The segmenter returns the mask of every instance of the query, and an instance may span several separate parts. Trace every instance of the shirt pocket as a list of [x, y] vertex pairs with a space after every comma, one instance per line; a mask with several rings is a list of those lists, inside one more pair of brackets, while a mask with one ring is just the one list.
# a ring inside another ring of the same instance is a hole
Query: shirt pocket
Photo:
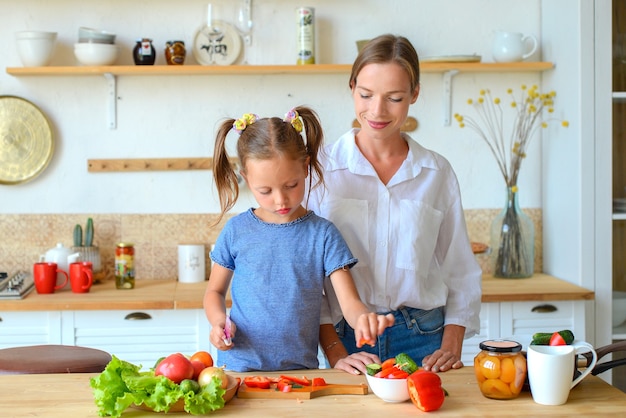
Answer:
[[327, 218], [338, 228], [354, 257], [358, 259], [358, 263], [355, 267], [364, 267], [368, 265], [369, 232], [367, 223], [368, 217], [368, 202], [364, 200], [328, 198], [324, 197], [326, 201], [321, 204], [321, 216]]
[[399, 206], [399, 215], [398, 233], [399, 238], [398, 247], [396, 253], [396, 267], [402, 269], [426, 272], [430, 271], [430, 266], [438, 238], [440, 228], [443, 218], [442, 212], [421, 202], [406, 200], [401, 200]]

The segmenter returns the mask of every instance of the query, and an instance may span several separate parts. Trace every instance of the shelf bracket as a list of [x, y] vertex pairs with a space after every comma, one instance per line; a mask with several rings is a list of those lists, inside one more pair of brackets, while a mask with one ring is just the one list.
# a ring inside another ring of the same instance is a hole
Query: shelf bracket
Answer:
[[452, 92], [452, 78], [460, 71], [456, 70], [450, 70], [443, 73], [443, 122], [444, 126], [449, 126], [451, 123], [451, 114]]
[[109, 129], [116, 129], [117, 125], [117, 83], [116, 76], [111, 73], [103, 73], [103, 75], [107, 81], [108, 91], [108, 123]]

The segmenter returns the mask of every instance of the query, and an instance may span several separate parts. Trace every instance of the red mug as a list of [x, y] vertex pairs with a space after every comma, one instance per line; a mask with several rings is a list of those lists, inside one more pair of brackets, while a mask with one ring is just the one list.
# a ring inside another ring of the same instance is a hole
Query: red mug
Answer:
[[69, 278], [71, 286], [72, 292], [77, 293], [84, 293], [88, 292], [93, 283], [93, 279], [92, 262], [84, 261], [79, 262], [75, 262], [70, 264], [69, 271]]
[[[43, 294], [51, 294], [65, 286], [69, 280], [68, 273], [61, 269], [59, 269], [57, 264], [53, 262], [39, 262], [34, 264], [33, 269], [33, 277], [35, 286], [38, 293]], [[57, 273], [60, 273], [65, 279], [61, 284], [57, 285]]]

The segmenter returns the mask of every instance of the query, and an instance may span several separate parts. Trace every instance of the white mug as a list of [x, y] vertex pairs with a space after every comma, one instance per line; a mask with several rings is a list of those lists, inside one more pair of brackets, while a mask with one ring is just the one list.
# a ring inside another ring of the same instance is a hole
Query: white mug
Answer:
[[205, 246], [202, 244], [180, 244], [178, 247], [178, 280], [182, 283], [195, 283], [205, 281]]
[[514, 32], [496, 31], [492, 52], [494, 61], [499, 62], [517, 62], [522, 61], [530, 57], [537, 50], [538, 44], [537, 38], [531, 35], [524, 35], [521, 33]]
[[[527, 352], [527, 371], [531, 392], [534, 402], [545, 405], [560, 405], [566, 403], [570, 390], [591, 372], [597, 361], [597, 355], [591, 344], [584, 342], [575, 342], [571, 345], [554, 346], [544, 345], [529, 345]], [[586, 369], [581, 372], [580, 376], [574, 379], [575, 364], [577, 355], [587, 352], [592, 352], [592, 361]]]

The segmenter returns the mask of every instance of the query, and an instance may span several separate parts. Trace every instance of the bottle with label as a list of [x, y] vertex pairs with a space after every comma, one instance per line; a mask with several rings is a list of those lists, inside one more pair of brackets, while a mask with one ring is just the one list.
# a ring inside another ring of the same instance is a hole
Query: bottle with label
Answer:
[[117, 244], [115, 255], [115, 271], [116, 289], [133, 289], [135, 284], [134, 252], [134, 245], [131, 243], [122, 243]]
[[298, 65], [315, 64], [315, 23], [314, 13], [315, 9], [311, 7], [300, 7], [296, 9], [297, 19], [297, 44], [298, 56], [297, 63]]
[[154, 47], [152, 43], [152, 39], [146, 38], [140, 38], [142, 39], [137, 39], [136, 44], [133, 50], [133, 57], [135, 65], [154, 65], [156, 57], [156, 52]]

